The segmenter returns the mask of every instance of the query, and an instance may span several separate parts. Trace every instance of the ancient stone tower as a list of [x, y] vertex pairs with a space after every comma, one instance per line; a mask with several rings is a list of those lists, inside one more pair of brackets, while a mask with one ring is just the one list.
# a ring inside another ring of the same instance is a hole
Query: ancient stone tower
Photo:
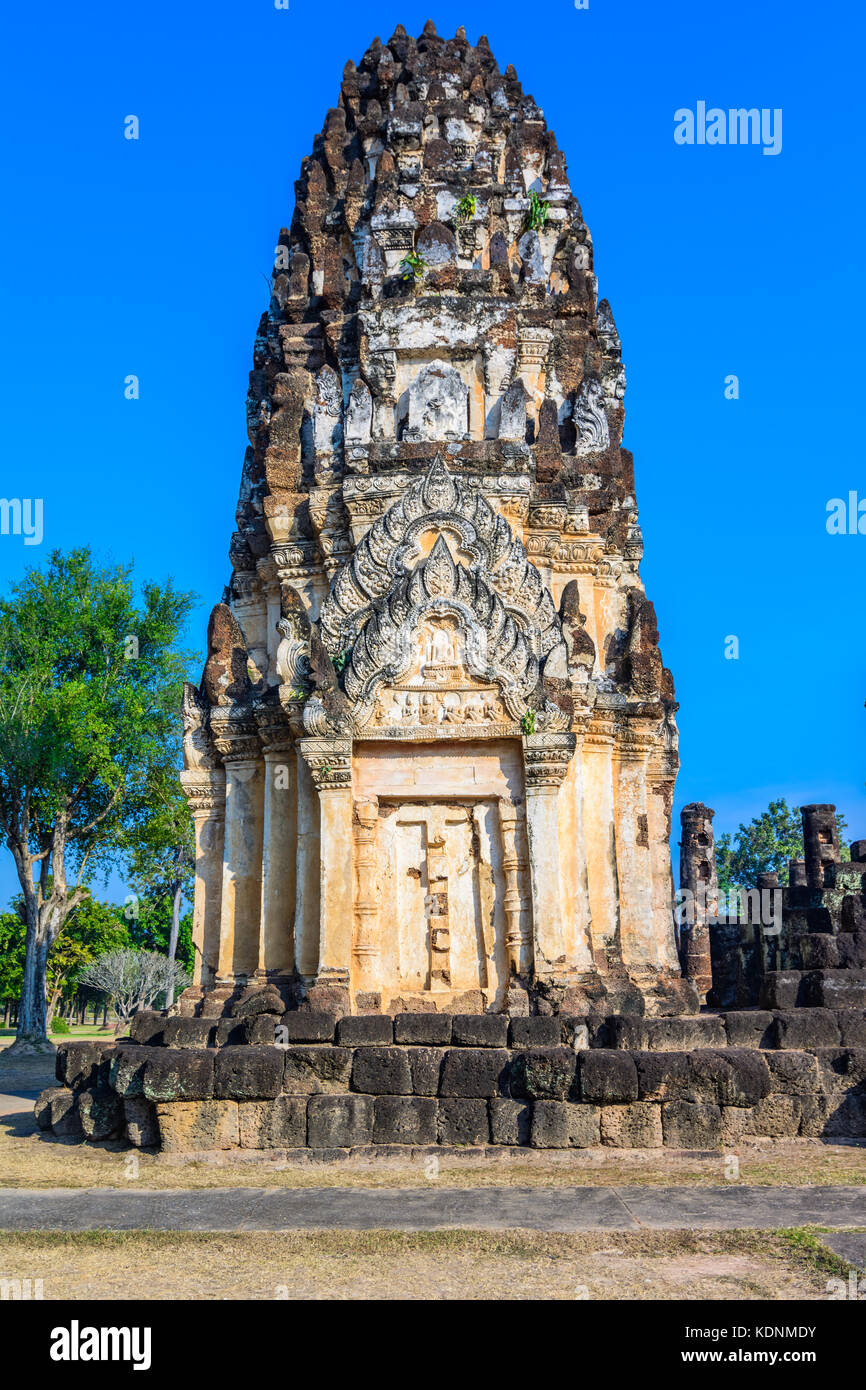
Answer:
[[698, 997], [680, 974], [673, 922], [669, 816], [678, 761], [673, 683], [659, 652], [655, 615], [638, 576], [642, 548], [630, 454], [622, 448], [625, 379], [613, 313], [597, 296], [590, 237], [553, 133], [510, 67], [502, 74], [485, 40], [441, 39], [429, 23], [417, 41], [401, 29], [345, 68], [340, 97], [302, 166], [292, 226], [280, 234], [270, 307], [258, 328], [248, 402], [249, 438], [230, 553], [232, 580], [211, 618], [203, 683], [185, 694], [185, 787], [197, 822], [196, 992], [212, 991], [214, 1008], [237, 988], [268, 982], [293, 1001], [346, 1010], [689, 1012]]

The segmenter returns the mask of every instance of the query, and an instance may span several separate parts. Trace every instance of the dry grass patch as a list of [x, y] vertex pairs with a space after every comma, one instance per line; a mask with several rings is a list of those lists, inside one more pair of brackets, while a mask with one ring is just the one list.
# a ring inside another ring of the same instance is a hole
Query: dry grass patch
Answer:
[[[442, 1186], [476, 1187], [529, 1186], [561, 1187], [639, 1185], [715, 1186], [730, 1181], [725, 1154], [698, 1155], [669, 1150], [633, 1151], [598, 1149], [583, 1151], [524, 1151], [479, 1158], [440, 1156], [437, 1181]], [[426, 1158], [351, 1159], [326, 1165], [295, 1160], [288, 1162], [260, 1157], [249, 1163], [221, 1154], [214, 1160], [167, 1161], [158, 1155], [139, 1152], [137, 1170], [141, 1185], [156, 1189], [235, 1187], [415, 1187], [427, 1185]], [[40, 1136], [29, 1113], [0, 1119], [0, 1186], [31, 1188], [125, 1186], [129, 1180], [129, 1148], [117, 1142], [100, 1146], [66, 1143]], [[739, 1182], [752, 1185], [866, 1185], [866, 1145], [828, 1145], [816, 1140], [763, 1141], [738, 1147]]]
[[655, 1232], [552, 1234], [526, 1231], [322, 1232], [223, 1235], [158, 1232], [0, 1233], [0, 1276], [43, 1279], [45, 1299], [270, 1299], [382, 1300], [386, 1299], [559, 1300], [756, 1300], [825, 1299], [827, 1278], [846, 1272], [847, 1264], [823, 1248], [809, 1232]]

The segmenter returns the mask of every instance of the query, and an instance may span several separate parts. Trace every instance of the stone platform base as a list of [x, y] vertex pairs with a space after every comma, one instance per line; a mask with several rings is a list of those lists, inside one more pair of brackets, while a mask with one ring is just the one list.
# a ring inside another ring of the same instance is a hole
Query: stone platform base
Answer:
[[608, 1018], [422, 1014], [347, 1016], [299, 1012], [215, 1020], [140, 1014], [133, 1021], [130, 1038], [109, 1046], [71, 1042], [57, 1052], [58, 1085], [42, 1093], [35, 1108], [39, 1125], [59, 1136], [95, 1140], [123, 1137], [132, 1145], [174, 1153], [306, 1150], [342, 1155], [345, 1151], [499, 1146], [544, 1149], [637, 1148], [713, 1149], [731, 1146], [745, 1136], [858, 1138], [866, 1136], [866, 1012], [801, 1008], [655, 1019], [614, 1016]]

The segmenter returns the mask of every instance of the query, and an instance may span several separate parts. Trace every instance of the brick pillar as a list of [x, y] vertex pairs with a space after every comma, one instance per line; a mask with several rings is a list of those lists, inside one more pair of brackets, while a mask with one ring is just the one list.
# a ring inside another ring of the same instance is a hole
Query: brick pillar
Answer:
[[681, 925], [681, 962], [684, 976], [694, 984], [703, 1002], [712, 986], [711, 946], [708, 916], [716, 916], [718, 907], [718, 883], [715, 858], [713, 824], [714, 811], [701, 803], [693, 803], [683, 808], [681, 815], [682, 837], [680, 843], [680, 887], [693, 895], [691, 902], [694, 920]]
[[825, 870], [827, 865], [840, 863], [840, 853], [836, 823], [836, 807], [831, 804], [812, 804], [801, 808], [806, 873], [808, 884], [811, 888], [823, 888], [825, 881]]

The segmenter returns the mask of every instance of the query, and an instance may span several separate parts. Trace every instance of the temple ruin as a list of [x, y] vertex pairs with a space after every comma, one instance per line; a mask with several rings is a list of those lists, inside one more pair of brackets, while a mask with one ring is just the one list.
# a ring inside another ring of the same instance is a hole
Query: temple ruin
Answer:
[[227, 591], [211, 616], [202, 686], [186, 688], [183, 785], [195, 816], [198, 858], [195, 906], [196, 986], [185, 1005], [265, 982], [341, 1011], [581, 1009], [604, 1000], [608, 1008], [684, 1013], [698, 1006], [695, 988], [681, 977], [673, 924], [669, 821], [678, 759], [673, 682], [659, 652], [656, 618], [638, 574], [642, 550], [631, 455], [622, 446], [625, 380], [618, 334], [608, 301], [597, 302], [591, 238], [544, 114], [509, 67], [502, 74], [485, 40], [441, 39], [429, 24], [417, 41], [401, 30], [345, 68], [340, 95], [300, 172], [291, 227], [280, 234], [269, 309], [259, 324], [248, 401], [248, 433]]

